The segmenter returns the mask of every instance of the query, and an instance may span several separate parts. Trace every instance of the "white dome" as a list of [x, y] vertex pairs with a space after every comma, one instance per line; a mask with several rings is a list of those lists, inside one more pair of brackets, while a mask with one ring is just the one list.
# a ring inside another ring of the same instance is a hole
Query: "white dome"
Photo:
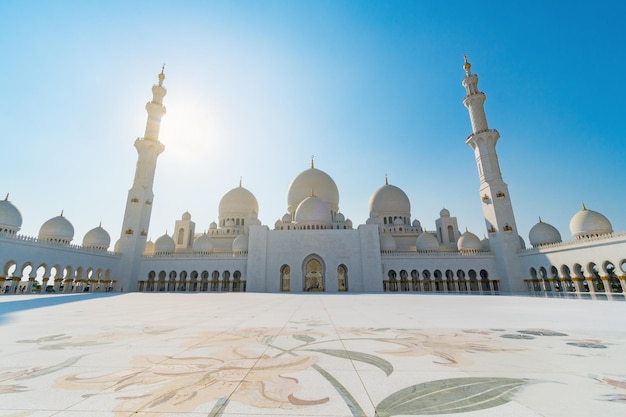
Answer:
[[468, 231], [464, 232], [459, 238], [457, 242], [457, 249], [462, 252], [471, 251], [480, 251], [482, 246], [480, 239], [474, 234]]
[[219, 204], [219, 218], [222, 219], [229, 217], [239, 217], [247, 219], [252, 211], [258, 213], [259, 208], [258, 203], [254, 195], [248, 190], [239, 185], [239, 187], [232, 189], [223, 196]]
[[244, 234], [239, 234], [234, 240], [232, 244], [232, 251], [235, 253], [243, 253], [248, 251], [248, 235]]
[[329, 206], [322, 199], [316, 196], [310, 196], [301, 202], [295, 213], [295, 224], [322, 225], [328, 226], [332, 224], [332, 219]]
[[488, 252], [491, 250], [490, 243], [489, 239], [485, 236], [481, 241], [481, 250], [487, 252]]
[[410, 203], [406, 194], [399, 188], [393, 185], [385, 184], [373, 193], [370, 198], [368, 208], [369, 206], [370, 217], [379, 217], [388, 215], [406, 217], [410, 218]]
[[175, 243], [173, 239], [169, 235], [165, 234], [160, 237], [155, 241], [154, 246], [154, 253], [158, 255], [159, 254], [170, 254], [174, 252], [175, 248]]
[[397, 247], [397, 244], [395, 238], [389, 233], [382, 233], [380, 236], [380, 250], [383, 252], [389, 252], [396, 251]]
[[120, 253], [121, 239], [119, 239], [115, 242], [114, 247], [114, 252], [116, 253]]
[[427, 232], [422, 232], [416, 240], [416, 249], [418, 252], [422, 252], [437, 251], [439, 248], [439, 243], [436, 237], [432, 234]]
[[443, 208], [440, 212], [440, 216], [441, 218], [450, 217], [450, 211], [445, 208]]
[[287, 214], [283, 215], [282, 220], [283, 223], [291, 223], [292, 221], [292, 217], [289, 213], [285, 213]]
[[340, 212], [336, 214], [335, 219], [338, 222], [344, 222], [345, 220], [345, 216], [341, 213]]
[[215, 222], [211, 222], [210, 226], [208, 227], [211, 229], [217, 229], [217, 223]]
[[348, 228], [352, 228], [353, 226], [353, 224], [351, 220], [350, 219], [346, 219], [345, 224], [346, 222], [346, 227]]
[[92, 248], [96, 249], [107, 250], [110, 245], [111, 239], [109, 233], [104, 229], [100, 226], [92, 229], [86, 233], [83, 239], [82, 245], [86, 248]]
[[[150, 240], [148, 240], [145, 245], [144, 251], [144, 255], [153, 255], [154, 253], [154, 243]], [[118, 243], [117, 242], [115, 247], [118, 248], [117, 247]], [[117, 251], [117, 249], [116, 248], [116, 253]]]
[[529, 232], [529, 240], [530, 244], [534, 247], [543, 245], [547, 244], [558, 243], [562, 241], [561, 236], [558, 230], [553, 226], [547, 223], [545, 223], [539, 218], [539, 222], [533, 226]]
[[187, 211], [182, 214], [182, 220], [187, 221], [191, 220], [191, 214]]
[[419, 220], [415, 219], [414, 221], [413, 219], [412, 226], [418, 228], [422, 227], [421, 226], [421, 222], [420, 224]]
[[402, 218], [399, 217], [395, 219], [393, 223], [395, 225], [404, 225], [404, 222]]
[[61, 214], [61, 215], [50, 219], [41, 226], [39, 233], [39, 240], [58, 242], [69, 244], [73, 238], [74, 234], [74, 229], [71, 223]]
[[583, 209], [573, 216], [570, 222], [570, 230], [573, 237], [579, 239], [583, 237], [594, 236], [609, 234], [613, 232], [612, 226], [609, 220], [603, 215], [592, 210], [588, 210], [583, 204]]
[[234, 220], [230, 219], [226, 221], [225, 224], [226, 227], [234, 227], [235, 225], [235, 224]]
[[213, 251], [214, 246], [213, 241], [209, 235], [203, 234], [194, 241], [192, 246], [193, 252], [198, 253], [209, 253]]
[[287, 211], [293, 213], [302, 202], [311, 195], [312, 192], [327, 204], [329, 208], [335, 212], [339, 211], [339, 195], [337, 187], [333, 179], [327, 173], [312, 167], [302, 172], [294, 178], [289, 186], [288, 193], [288, 206]]
[[21, 227], [22, 223], [22, 217], [20, 212], [8, 199], [8, 194], [5, 200], [0, 201], [0, 231], [7, 230], [11, 233], [15, 233], [19, 231]]

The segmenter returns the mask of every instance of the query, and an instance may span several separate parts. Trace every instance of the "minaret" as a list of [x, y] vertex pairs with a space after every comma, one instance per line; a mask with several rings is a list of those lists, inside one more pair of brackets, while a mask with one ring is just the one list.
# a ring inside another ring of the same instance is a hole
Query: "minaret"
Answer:
[[503, 181], [496, 151], [496, 144], [500, 136], [499, 132], [488, 127], [484, 106], [486, 95], [478, 90], [478, 75], [471, 73], [471, 66], [465, 55], [463, 68], [466, 74], [462, 82], [467, 94], [462, 102], [468, 109], [473, 132], [467, 137], [466, 142], [474, 151], [480, 182], [479, 190], [484, 216], [492, 250], [496, 255], [499, 277], [493, 278], [500, 279], [503, 291], [523, 291], [523, 279], [517, 276], [519, 273], [517, 253], [521, 246], [507, 184]]
[[145, 247], [150, 221], [153, 198], [153, 187], [157, 158], [164, 150], [164, 145], [158, 140], [161, 118], [166, 113], [166, 109], [163, 105], [163, 99], [167, 91], [163, 85], [164, 77], [164, 65], [158, 77], [158, 84], [152, 86], [153, 99], [145, 105], [148, 115], [144, 137], [136, 139], [134, 145], [138, 153], [138, 157], [133, 186], [129, 189], [119, 245], [119, 250], [122, 254], [122, 259], [118, 279], [119, 286], [131, 290], [136, 288], [140, 261]]

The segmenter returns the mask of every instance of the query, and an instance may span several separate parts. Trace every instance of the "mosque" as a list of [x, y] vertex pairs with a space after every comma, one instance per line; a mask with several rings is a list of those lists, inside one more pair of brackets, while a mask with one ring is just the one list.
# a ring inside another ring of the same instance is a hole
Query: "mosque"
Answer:
[[258, 218], [259, 207], [255, 195], [240, 184], [225, 194], [219, 204], [219, 215], [206, 232], [199, 233], [188, 212], [174, 222], [174, 235], [163, 235], [153, 242], [147, 239], [154, 197], [153, 187], [157, 158], [165, 149], [159, 138], [160, 122], [166, 111], [163, 102], [166, 92], [164, 71], [159, 74], [157, 84], [152, 87], [152, 100], [145, 105], [148, 115], [144, 137], [135, 141], [138, 157], [134, 181], [129, 191], [120, 237], [111, 249], [111, 235], [100, 226], [88, 231], [80, 244], [72, 243], [75, 229], [63, 213], [43, 223], [37, 237], [19, 235], [23, 217], [8, 195], [0, 204], [0, 293], [137, 291], [145, 292], [424, 292], [493, 294], [526, 293], [547, 296], [622, 297], [626, 286], [626, 233], [614, 233], [610, 221], [600, 213], [583, 207], [570, 221], [572, 240], [564, 241], [556, 228], [541, 220], [529, 230], [528, 239], [532, 247], [526, 248], [517, 228], [508, 188], [502, 177], [496, 150], [499, 132], [488, 127], [484, 106], [486, 95], [478, 89], [478, 78], [465, 58], [463, 83], [466, 93], [463, 103], [469, 111], [472, 131], [465, 141], [474, 151], [480, 182], [478, 203], [482, 206], [486, 227], [484, 240], [469, 231], [459, 231], [456, 218], [443, 208], [432, 229], [411, 218], [410, 202], [404, 191], [388, 182], [373, 192], [369, 200], [369, 217], [365, 224], [355, 225], [340, 211], [338, 189], [333, 178], [313, 165], [295, 176], [288, 188], [286, 213], [271, 226], [262, 224]]

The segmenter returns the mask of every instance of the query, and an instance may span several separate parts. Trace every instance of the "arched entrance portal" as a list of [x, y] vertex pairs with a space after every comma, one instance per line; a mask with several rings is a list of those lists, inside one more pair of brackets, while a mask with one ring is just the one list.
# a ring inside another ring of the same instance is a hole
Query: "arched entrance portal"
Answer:
[[305, 259], [303, 266], [304, 288], [304, 292], [324, 292], [324, 278], [325, 272], [322, 260], [316, 256], [312, 256]]

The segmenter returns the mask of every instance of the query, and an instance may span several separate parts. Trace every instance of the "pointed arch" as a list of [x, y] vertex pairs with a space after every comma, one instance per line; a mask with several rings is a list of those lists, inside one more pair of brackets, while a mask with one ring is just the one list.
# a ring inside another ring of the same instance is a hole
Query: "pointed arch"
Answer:
[[346, 265], [342, 264], [340, 264], [337, 269], [338, 289], [339, 292], [347, 292], [348, 290], [348, 269]]
[[325, 291], [325, 272], [326, 268], [322, 257], [316, 254], [311, 254], [305, 258], [302, 264], [303, 286], [303, 291], [308, 292], [321, 292]]

